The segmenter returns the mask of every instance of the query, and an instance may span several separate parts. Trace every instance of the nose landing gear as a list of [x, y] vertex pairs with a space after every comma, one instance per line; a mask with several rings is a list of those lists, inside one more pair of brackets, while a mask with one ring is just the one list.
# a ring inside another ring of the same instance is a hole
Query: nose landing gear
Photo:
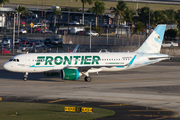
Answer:
[[25, 74], [24, 72], [24, 76], [23, 80], [26, 81], [27, 81], [28, 73], [27, 71]]

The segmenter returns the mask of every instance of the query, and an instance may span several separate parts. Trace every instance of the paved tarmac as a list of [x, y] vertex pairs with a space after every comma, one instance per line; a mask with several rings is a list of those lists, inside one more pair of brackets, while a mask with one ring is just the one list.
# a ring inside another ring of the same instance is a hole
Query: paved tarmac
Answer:
[[[95, 119], [98, 120], [153, 120], [160, 119], [169, 120], [171, 119], [176, 120], [179, 118], [174, 118], [174, 117], [177, 113], [173, 111], [156, 108], [148, 107], [144, 106], [140, 106], [128, 104], [115, 103], [103, 102], [98, 102], [81, 100], [77, 101], [78, 100], [59, 99], [53, 99], [55, 100], [49, 99], [39, 99], [31, 97], [13, 97], [15, 96], [8, 97], [4, 96], [0, 98], [3, 100], [1, 101], [10, 102], [21, 102], [36, 103], [40, 103], [57, 104], [61, 104], [69, 106], [67, 107], [72, 107], [79, 106], [86, 107], [94, 109], [94, 107], [95, 107], [112, 110], [115, 112], [114, 115], [106, 117]], [[93, 112], [93, 114], [97, 114], [96, 111], [92, 110]], [[92, 114], [90, 113], [82, 113], [85, 114]]]
[[[128, 118], [129, 115], [132, 115], [130, 110], [133, 110], [133, 116], [137, 116], [146, 117], [143, 119], [150, 119], [149, 116], [152, 115], [157, 115], [158, 112], [152, 110], [158, 109], [162, 109], [162, 111], [171, 111], [170, 113], [166, 113], [155, 117], [159, 119], [169, 120], [180, 119], [180, 75], [179, 77], [180, 69], [180, 62], [162, 62], [147, 66], [126, 71], [114, 72], [100, 72], [99, 75], [91, 74], [92, 82], [84, 82], [83, 77], [76, 81], [64, 81], [59, 78], [55, 77], [44, 77], [43, 73], [29, 74], [28, 81], [24, 82], [22, 73], [15, 73], [6, 71], [2, 68], [2, 64], [7, 61], [12, 57], [10, 56], [0, 56], [0, 95], [6, 98], [14, 96], [17, 98], [25, 97], [44, 100], [49, 99], [53, 100], [57, 99], [76, 100], [80, 101], [101, 102], [109, 102], [115, 104], [125, 104], [134, 105], [137, 107], [128, 109], [128, 105], [122, 106], [125, 108], [121, 109], [121, 113], [125, 110], [129, 113], [126, 117]], [[154, 108], [151, 110], [144, 109], [144, 108]], [[141, 106], [146, 106], [143, 108], [139, 107]]]

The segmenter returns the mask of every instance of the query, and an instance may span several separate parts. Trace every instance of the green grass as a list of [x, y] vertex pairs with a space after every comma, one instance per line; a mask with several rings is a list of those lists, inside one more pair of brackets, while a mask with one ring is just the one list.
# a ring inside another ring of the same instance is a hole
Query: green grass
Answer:
[[[99, 118], [113, 115], [115, 111], [98, 108], [93, 108], [93, 110], [94, 114], [88, 113], [70, 113], [64, 112], [64, 109], [65, 105], [55, 104], [51, 104], [33, 103], [15, 102], [0, 102], [0, 120], [87, 120]], [[76, 106], [70, 106], [73, 107], [78, 107]], [[17, 111], [17, 116], [16, 114]]]
[[[173, 8], [175, 10], [176, 10], [180, 9], [179, 6], [180, 5], [175, 5], [159, 4], [150, 4], [150, 8], [153, 10], [163, 10]], [[42, 5], [42, 0], [29, 0], [31, 1], [23, 0], [10, 0], [10, 3], [15, 3], [16, 5], [16, 3], [20, 5], [23, 4], [27, 4]], [[69, 0], [46, 0], [46, 4], [49, 5], [56, 5], [60, 6], [65, 7], [69, 6]], [[71, 0], [70, 5], [71, 7], [75, 7], [82, 8], [82, 3], [79, 1], [81, 0], [79, 0], [76, 2], [75, 0]], [[110, 7], [115, 7], [117, 4], [117, 2], [107, 1], [103, 1], [105, 4], [106, 9], [110, 9]], [[136, 6], [137, 4], [135, 3], [128, 2], [127, 4], [130, 8], [135, 9], [136, 9]], [[148, 6], [148, 4], [144, 3], [138, 3], [138, 4], [138, 8], [145, 7], [143, 6]], [[94, 4], [90, 5], [89, 4], [85, 4], [85, 8], [92, 8], [90, 7], [94, 6]]]

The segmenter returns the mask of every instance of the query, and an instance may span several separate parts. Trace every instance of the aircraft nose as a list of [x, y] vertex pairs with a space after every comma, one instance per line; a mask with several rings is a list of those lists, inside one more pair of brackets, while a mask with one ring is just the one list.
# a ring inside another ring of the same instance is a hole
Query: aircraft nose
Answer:
[[6, 70], [10, 70], [11, 68], [10, 64], [8, 63], [10, 62], [7, 62], [3, 64], [3, 68]]

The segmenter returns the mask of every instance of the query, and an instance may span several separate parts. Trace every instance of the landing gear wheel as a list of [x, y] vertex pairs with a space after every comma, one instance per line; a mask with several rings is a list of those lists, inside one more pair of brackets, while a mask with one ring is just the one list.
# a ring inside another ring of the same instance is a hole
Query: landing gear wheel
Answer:
[[87, 77], [87, 76], [83, 79], [87, 82], [91, 82], [92, 78], [91, 77]]
[[27, 77], [24, 77], [23, 80], [26, 81], [27, 81]]

